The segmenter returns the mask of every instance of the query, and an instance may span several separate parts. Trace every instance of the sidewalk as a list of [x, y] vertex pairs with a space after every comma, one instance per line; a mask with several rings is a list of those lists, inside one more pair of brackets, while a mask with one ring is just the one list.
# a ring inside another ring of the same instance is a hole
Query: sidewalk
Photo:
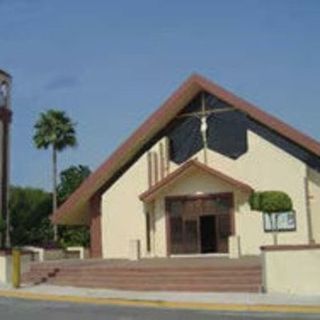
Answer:
[[80, 303], [125, 305], [145, 307], [161, 307], [187, 309], [195, 309], [239, 311], [285, 312], [306, 313], [320, 313], [320, 294], [317, 296], [307, 296], [276, 294], [234, 293], [199, 293], [177, 292], [152, 292], [130, 291], [99, 289], [95, 289], [67, 287], [48, 285], [43, 284], [35, 286], [24, 286], [19, 289], [13, 289], [7, 286], [0, 285], [0, 296], [39, 300], [59, 301]]

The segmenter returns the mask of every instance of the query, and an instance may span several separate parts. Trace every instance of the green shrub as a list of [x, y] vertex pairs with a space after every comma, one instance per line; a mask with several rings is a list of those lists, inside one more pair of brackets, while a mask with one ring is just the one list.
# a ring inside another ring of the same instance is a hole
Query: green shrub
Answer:
[[249, 200], [250, 205], [251, 209], [256, 211], [260, 211], [260, 196], [261, 192], [253, 192], [250, 197]]
[[280, 191], [265, 191], [263, 192], [256, 192], [252, 194], [249, 200], [250, 206], [252, 210], [260, 211], [267, 213], [275, 213], [291, 211], [293, 210], [293, 206], [291, 198], [284, 192]]

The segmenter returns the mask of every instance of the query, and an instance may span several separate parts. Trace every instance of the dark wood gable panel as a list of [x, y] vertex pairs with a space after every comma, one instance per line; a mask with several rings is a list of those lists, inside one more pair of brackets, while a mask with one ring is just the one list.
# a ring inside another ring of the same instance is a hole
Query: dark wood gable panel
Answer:
[[170, 157], [172, 161], [179, 164], [187, 160], [204, 147], [200, 130], [200, 119], [195, 115], [184, 117], [180, 117], [192, 113], [201, 111], [201, 96], [204, 96], [206, 111], [219, 110], [229, 108], [233, 111], [211, 114], [207, 119], [208, 127], [207, 136], [209, 149], [213, 150], [233, 159], [235, 159], [247, 152], [247, 118], [245, 114], [236, 110], [228, 104], [222, 101], [213, 95], [205, 92], [201, 92], [186, 106], [173, 122], [167, 131], [167, 135], [170, 141]]
[[[315, 170], [320, 171], [320, 158], [311, 152], [268, 127], [264, 124], [258, 122], [243, 112], [238, 110], [213, 114], [208, 117], [208, 148], [235, 160], [247, 152], [248, 148], [247, 131], [250, 130], [294, 157], [302, 161]], [[203, 146], [200, 130], [200, 120], [195, 117], [179, 118], [179, 115], [167, 128], [164, 132], [169, 138], [170, 142], [170, 156], [171, 160], [179, 164], [187, 160], [200, 150]], [[220, 109], [232, 106], [220, 100], [216, 97], [208, 93], [204, 93], [207, 109]], [[200, 93], [184, 108], [180, 114], [188, 113], [194, 111], [199, 111], [201, 106]]]

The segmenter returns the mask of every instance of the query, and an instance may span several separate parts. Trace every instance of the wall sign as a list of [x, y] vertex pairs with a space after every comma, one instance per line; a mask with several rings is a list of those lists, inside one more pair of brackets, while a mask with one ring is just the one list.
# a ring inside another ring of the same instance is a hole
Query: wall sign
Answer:
[[[275, 213], [270, 214], [264, 213], [263, 215], [264, 231], [269, 232], [276, 231], [276, 230], [280, 232], [289, 231], [295, 231], [296, 229], [296, 216], [294, 211], [289, 211], [291, 212]], [[277, 226], [276, 224], [277, 221]]]

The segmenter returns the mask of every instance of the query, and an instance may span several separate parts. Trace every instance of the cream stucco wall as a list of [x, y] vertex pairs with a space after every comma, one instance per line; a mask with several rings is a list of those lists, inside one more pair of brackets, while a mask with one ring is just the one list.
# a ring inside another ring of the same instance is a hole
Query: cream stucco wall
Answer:
[[263, 253], [264, 269], [264, 285], [267, 292], [298, 294], [315, 294], [320, 295], [320, 249], [309, 249], [305, 248], [302, 250], [274, 251], [268, 251]]
[[[208, 165], [236, 179], [248, 184], [256, 190], [281, 190], [287, 192], [294, 201], [294, 207], [296, 211], [297, 225], [297, 230], [293, 232], [280, 232], [278, 238], [279, 244], [304, 244], [308, 242], [308, 227], [306, 209], [306, 196], [305, 179], [307, 174], [306, 165], [297, 159], [253, 133], [248, 131], [248, 152], [235, 161], [213, 151], [208, 151]], [[142, 256], [146, 256], [146, 232], [145, 213], [147, 209], [139, 199], [139, 195], [148, 189], [148, 175], [147, 154], [143, 154], [139, 160], [124, 173], [104, 194], [102, 198], [102, 225], [103, 257], [108, 258], [128, 257], [130, 240], [141, 240]], [[236, 218], [235, 225], [236, 233], [239, 237], [242, 255], [247, 255], [259, 254], [259, 246], [273, 243], [272, 235], [264, 232], [263, 227], [263, 221], [261, 213], [251, 211], [247, 202], [247, 196], [209, 176], [199, 173], [194, 173], [188, 177], [184, 177], [164, 192], [172, 195], [181, 194], [193, 194], [197, 192], [208, 193], [231, 191], [235, 191]], [[166, 248], [164, 194], [158, 197], [151, 205], [154, 209], [152, 236], [152, 256], [166, 256]], [[201, 150], [195, 157], [202, 162], [203, 154]], [[178, 166], [173, 163], [169, 163], [171, 172]], [[160, 148], [158, 143], [152, 149], [155, 153]]]
[[147, 158], [144, 154], [136, 163], [123, 174], [121, 178], [116, 181], [102, 196], [102, 226], [103, 258], [125, 258], [129, 256], [129, 248], [131, 240], [140, 240], [142, 251], [142, 255], [145, 255], [145, 220], [144, 205], [139, 199], [139, 195], [147, 189]]
[[320, 243], [320, 173], [310, 169], [309, 168], [308, 173], [309, 189], [308, 187], [309, 195], [309, 199], [311, 215], [312, 235], [316, 243]]
[[[297, 230], [293, 232], [279, 232], [278, 239], [279, 244], [302, 244], [308, 242], [308, 229], [306, 207], [305, 181], [306, 173], [306, 166], [304, 163], [248, 130], [248, 152], [236, 160], [230, 159], [222, 155], [210, 150], [208, 154], [209, 165], [231, 176], [252, 186], [254, 190], [260, 191], [267, 190], [279, 190], [287, 192], [293, 200], [294, 208], [296, 212], [297, 226]], [[244, 255], [259, 254], [261, 245], [273, 244], [272, 234], [264, 232], [262, 214], [258, 212], [252, 212], [249, 207], [247, 201], [241, 201], [237, 210], [236, 221], [236, 233], [240, 238], [241, 253]], [[201, 159], [202, 154], [198, 153], [198, 158]]]
[[[0, 282], [4, 283], [9, 284], [12, 282], [12, 256], [10, 255], [0, 255]], [[21, 263], [21, 273], [27, 272], [30, 268], [30, 264], [31, 264], [33, 260], [32, 258], [32, 254], [22, 254], [20, 259]]]

